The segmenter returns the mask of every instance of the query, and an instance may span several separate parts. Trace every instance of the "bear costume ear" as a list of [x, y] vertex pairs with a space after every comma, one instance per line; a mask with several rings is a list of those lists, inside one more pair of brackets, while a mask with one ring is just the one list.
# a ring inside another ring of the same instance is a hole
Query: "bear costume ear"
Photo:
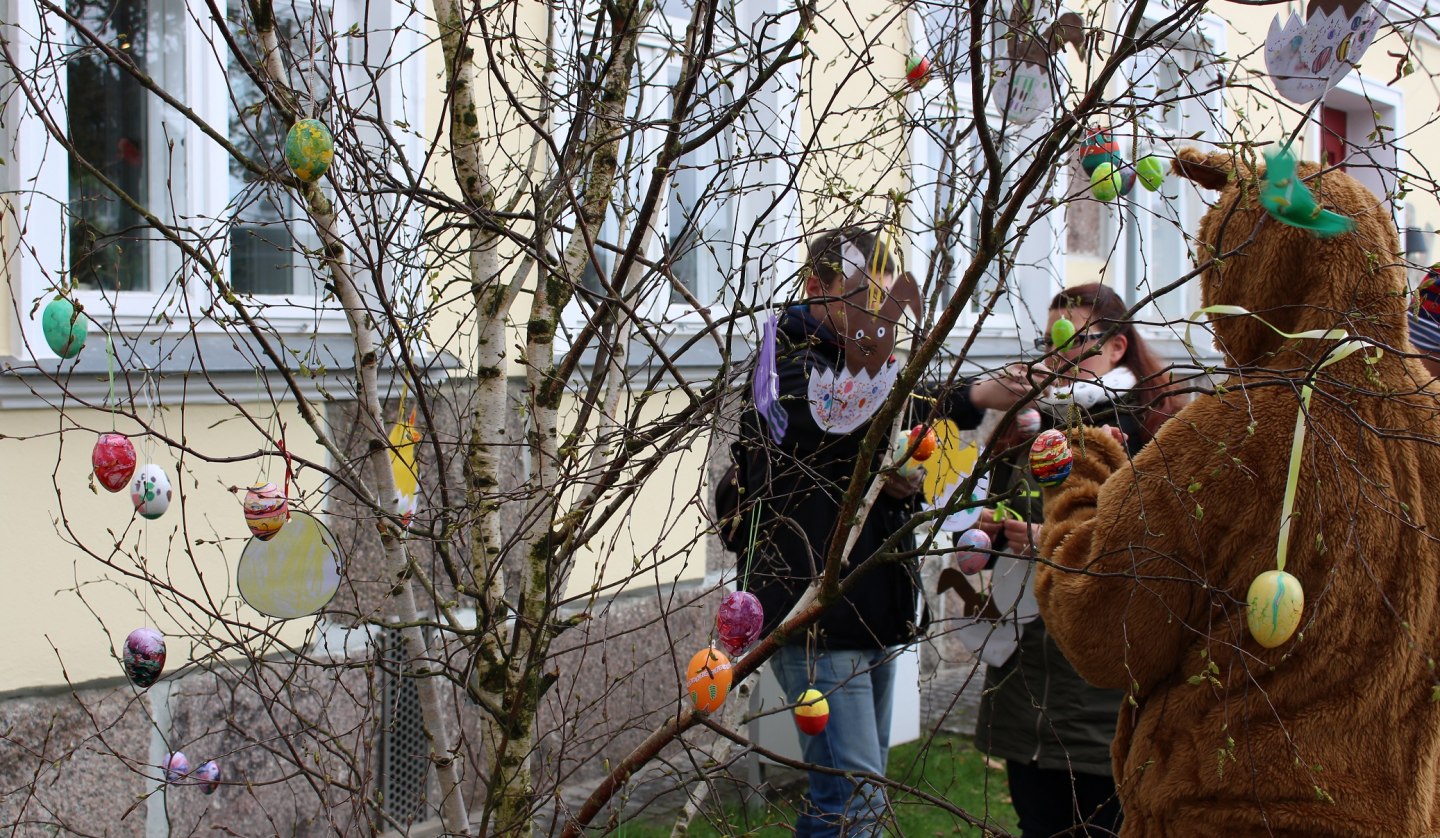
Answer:
[[1237, 161], [1232, 154], [1225, 152], [1216, 152], [1206, 153], [1194, 148], [1181, 148], [1172, 162], [1172, 171], [1193, 181], [1202, 187], [1217, 191], [1221, 190], [1237, 176], [1242, 177], [1249, 173], [1249, 169], [1244, 163]]

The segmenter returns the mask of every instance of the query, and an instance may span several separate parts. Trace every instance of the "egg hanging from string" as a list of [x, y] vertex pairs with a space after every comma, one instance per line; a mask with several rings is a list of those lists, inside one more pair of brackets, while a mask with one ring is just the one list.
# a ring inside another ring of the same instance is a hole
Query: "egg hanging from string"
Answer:
[[716, 624], [717, 634], [722, 644], [731, 655], [739, 655], [757, 640], [762, 630], [764, 616], [762, 604], [755, 595], [747, 591], [734, 591], [726, 594], [717, 611]]
[[317, 119], [305, 119], [296, 122], [289, 131], [284, 143], [284, 156], [287, 164], [299, 179], [312, 183], [318, 181], [325, 173], [333, 161], [334, 151], [334, 138], [326, 126]]
[[201, 791], [206, 795], [211, 795], [219, 788], [221, 777], [221, 770], [217, 762], [211, 760], [203, 764], [195, 770], [194, 776], [199, 785]]
[[88, 321], [83, 315], [83, 309], [65, 298], [56, 298], [48, 303], [42, 313], [41, 321], [42, 333], [48, 346], [63, 359], [73, 358], [82, 350], [88, 335]]
[[99, 483], [108, 491], [113, 493], [123, 491], [129, 483], [136, 469], [136, 450], [128, 437], [118, 433], [105, 433], [100, 435], [92, 451], [92, 469]]
[[288, 498], [272, 481], [249, 489], [242, 504], [247, 525], [254, 537], [264, 540], [272, 539], [285, 524], [289, 517]]
[[958, 535], [956, 542], [956, 564], [959, 570], [968, 575], [976, 574], [987, 567], [991, 557], [992, 541], [987, 533], [979, 529], [969, 529]]
[[143, 517], [150, 520], [158, 519], [168, 510], [172, 497], [172, 486], [169, 478], [161, 467], [152, 463], [144, 466], [136, 473], [131, 485], [130, 493], [132, 502], [137, 512]]
[[1261, 574], [1252, 582], [1247, 594], [1247, 625], [1251, 634], [1260, 645], [1266, 648], [1275, 648], [1284, 644], [1294, 635], [1299, 625], [1304, 605], [1304, 593], [1299, 580], [1287, 572], [1279, 570], [1270, 570]]
[[1038, 483], [1044, 487], [1052, 487], [1060, 485], [1071, 474], [1073, 459], [1069, 442], [1064, 433], [1053, 428], [1040, 433], [1032, 444], [1030, 454], [1030, 466], [1032, 474]]
[[686, 687], [697, 710], [705, 712], [712, 712], [720, 707], [728, 694], [733, 676], [729, 659], [722, 653], [712, 648], [706, 648], [693, 656], [687, 668], [686, 677]]
[[190, 774], [191, 767], [188, 759], [183, 752], [176, 751], [168, 755], [164, 766], [166, 783], [177, 784]]
[[122, 652], [122, 659], [124, 670], [128, 678], [139, 688], [148, 688], [156, 682], [163, 671], [166, 658], [166, 645], [163, 635], [154, 628], [142, 627], [134, 630], [126, 637]]
[[823, 732], [828, 724], [829, 716], [829, 708], [828, 701], [820, 691], [812, 688], [804, 691], [798, 699], [794, 711], [795, 722], [798, 728], [807, 735], [815, 736]]

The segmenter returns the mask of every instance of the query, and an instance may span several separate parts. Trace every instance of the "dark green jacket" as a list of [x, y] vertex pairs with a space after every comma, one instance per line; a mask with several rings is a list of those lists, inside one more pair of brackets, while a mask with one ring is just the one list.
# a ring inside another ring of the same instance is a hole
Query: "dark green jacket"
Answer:
[[[1093, 687], [1079, 676], [1047, 633], [1042, 619], [1037, 618], [1023, 627], [1018, 647], [1004, 665], [987, 669], [975, 736], [977, 749], [994, 757], [1075, 773], [1112, 776], [1110, 749], [1124, 692]], [[1012, 458], [997, 464], [991, 476], [991, 494], [1005, 495], [1024, 483], [1020, 498], [1008, 504], [1032, 524], [1044, 521], [1037, 487], [1028, 471], [1028, 446]], [[1104, 419], [1121, 427], [1130, 437], [1132, 448], [1139, 448], [1140, 428], [1128, 414], [1122, 414], [1117, 423], [1112, 414]], [[1019, 546], [1012, 550], [1001, 541], [995, 545], [996, 549], [1020, 554]]]

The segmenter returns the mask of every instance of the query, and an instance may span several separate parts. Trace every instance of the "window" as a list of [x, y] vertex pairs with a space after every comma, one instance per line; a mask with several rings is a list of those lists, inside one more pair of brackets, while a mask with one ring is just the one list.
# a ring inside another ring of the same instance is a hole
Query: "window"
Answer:
[[[734, 164], [729, 132], [720, 132], [698, 147], [684, 154], [678, 162], [669, 183], [667, 229], [668, 255], [674, 276], [701, 304], [721, 300], [730, 284], [736, 224]], [[696, 92], [697, 105], [693, 121], [698, 133], [711, 123], [710, 115], [727, 107], [730, 102], [726, 87], [712, 74], [704, 74], [698, 81]], [[680, 80], [680, 63], [667, 60], [669, 84], [673, 88]], [[676, 288], [672, 293], [671, 303], [689, 304]]]
[[[296, 273], [306, 268], [300, 249], [319, 245], [315, 236], [301, 234], [304, 216], [290, 192], [272, 181], [260, 180], [233, 158], [229, 159], [230, 191], [236, 223], [230, 228], [231, 284], [236, 291], [252, 294], [284, 295], [296, 291]], [[302, 92], [301, 103], [309, 113], [324, 114], [329, 103], [331, 66], [327, 56], [332, 35], [324, 26], [325, 16], [312, 16], [309, 4], [301, 7], [292, 2], [275, 4], [276, 24], [291, 84]], [[227, 74], [232, 94], [229, 123], [230, 140], [250, 158], [284, 167], [279, 153], [290, 126], [279, 118], [233, 52], [229, 57]], [[230, 7], [229, 23], [252, 66], [259, 61], [260, 50], [245, 4], [235, 3]]]
[[[171, 195], [184, 195], [185, 163], [183, 126], [168, 117], [166, 105], [97, 48], [83, 33], [74, 31], [66, 67], [69, 139], [75, 150], [69, 161], [69, 224], [68, 261], [73, 281], [81, 288], [108, 292], [158, 289], [178, 263], [138, 214], [103, 184], [107, 179], [140, 204], [163, 216]], [[136, 68], [184, 99], [184, 6], [176, 0], [69, 0], [67, 10], [101, 41], [118, 47], [134, 61]]]
[[[1140, 319], [1170, 323], [1187, 317], [1198, 305], [1198, 286], [1193, 280], [1169, 291], [1163, 290], [1194, 269], [1190, 238], [1206, 205], [1194, 183], [1170, 174], [1159, 191], [1152, 193], [1138, 185], [1116, 203], [1101, 205], [1100, 255], [1109, 260], [1102, 271], [1130, 305], [1153, 296], [1152, 304], [1140, 313]], [[1224, 113], [1215, 72], [1211, 69], [1223, 48], [1224, 22], [1207, 15], [1196, 32], [1139, 54], [1126, 63], [1125, 93], [1116, 103], [1136, 115], [1132, 124], [1116, 126], [1112, 131], [1128, 164], [1148, 152], [1170, 159], [1179, 147], [1203, 144], [1207, 138], [1219, 136]], [[1073, 190], [1091, 202], [1083, 180]]]

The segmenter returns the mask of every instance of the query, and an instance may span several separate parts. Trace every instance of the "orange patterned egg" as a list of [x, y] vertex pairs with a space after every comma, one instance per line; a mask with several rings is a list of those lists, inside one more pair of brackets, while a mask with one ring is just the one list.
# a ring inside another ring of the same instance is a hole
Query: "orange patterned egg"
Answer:
[[687, 679], [686, 686], [697, 709], [708, 713], [718, 709], [724, 701], [732, 683], [732, 665], [724, 654], [712, 648], [708, 648], [697, 653], [691, 660], [687, 669]]

